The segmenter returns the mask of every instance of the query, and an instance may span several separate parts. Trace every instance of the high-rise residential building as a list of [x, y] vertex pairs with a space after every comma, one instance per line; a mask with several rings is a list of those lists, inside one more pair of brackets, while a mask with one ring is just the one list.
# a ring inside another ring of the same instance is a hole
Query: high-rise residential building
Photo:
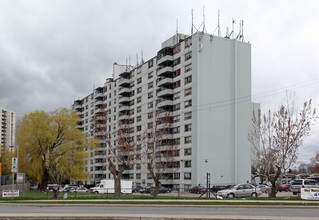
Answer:
[[15, 144], [15, 113], [11, 111], [10, 111], [0, 108], [0, 113], [1, 119], [0, 123], [1, 127], [0, 134], [1, 140], [0, 145], [4, 145], [8, 147], [10, 146], [14, 146]]
[[[103, 86], [97, 88], [86, 97], [75, 101], [73, 107], [81, 116], [80, 129], [89, 134], [93, 134], [91, 119], [102, 106], [109, 112], [107, 125], [112, 129], [117, 129], [123, 120], [129, 120], [130, 136], [136, 142], [147, 128], [149, 121], [156, 120], [148, 115], [156, 109], [156, 113], [164, 113], [172, 117], [172, 123], [168, 139], [172, 139], [178, 146], [178, 152], [174, 158], [179, 164], [178, 168], [168, 175], [166, 179], [161, 180], [161, 184], [168, 187], [185, 189], [186, 190], [193, 185], [205, 185], [207, 180], [207, 173], [210, 173], [210, 184], [230, 184], [251, 181], [251, 146], [248, 140], [248, 134], [250, 129], [253, 104], [251, 100], [251, 44], [237, 39], [225, 38], [201, 32], [197, 32], [191, 36], [177, 34], [162, 43], [162, 48], [158, 51], [156, 56], [135, 66], [113, 64], [113, 77], [107, 79]], [[107, 161], [108, 151], [106, 145], [101, 145], [95, 152], [91, 152], [90, 159], [87, 164], [87, 171], [94, 175], [92, 181], [97, 182], [104, 178], [108, 179], [113, 177], [107, 169]], [[136, 162], [132, 168], [124, 172], [123, 178], [132, 180], [135, 186], [149, 186], [154, 184], [142, 160]]]

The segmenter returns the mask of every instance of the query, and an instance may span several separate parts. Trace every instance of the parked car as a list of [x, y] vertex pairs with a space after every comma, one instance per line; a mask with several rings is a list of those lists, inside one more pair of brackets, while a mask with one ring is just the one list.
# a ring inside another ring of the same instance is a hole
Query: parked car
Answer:
[[132, 186], [132, 190], [133, 194], [134, 192], [138, 192], [142, 189], [144, 188], [140, 186], [134, 186], [133, 188]]
[[204, 192], [206, 189], [204, 187], [200, 186], [193, 186], [189, 191], [190, 193], [194, 193], [198, 194]]
[[81, 187], [74, 187], [68, 191], [71, 193], [75, 193], [73, 192], [80, 193], [88, 193], [91, 191], [89, 189], [83, 186], [79, 186]]
[[57, 184], [48, 184], [46, 190], [49, 191], [53, 191], [53, 189], [54, 189], [58, 190], [60, 186]]
[[238, 184], [229, 189], [221, 190], [217, 192], [217, 196], [220, 196], [225, 198], [240, 197], [256, 197], [261, 195], [262, 193], [260, 189], [255, 187], [251, 184], [247, 184]]
[[226, 188], [226, 186], [224, 185], [219, 185], [211, 187], [211, 192], [214, 192], [215, 193], [221, 190], [227, 189]]
[[[170, 193], [171, 191], [171, 189], [161, 186], [159, 189], [159, 192], [157, 193]], [[151, 190], [153, 191], [156, 189], [154, 188]]]
[[260, 189], [262, 193], [268, 193], [268, 192], [270, 188], [268, 185], [264, 184], [260, 184], [256, 187]]
[[289, 184], [281, 184], [279, 188], [279, 192], [285, 191], [286, 192], [290, 191], [291, 185]]
[[301, 192], [301, 188], [319, 188], [318, 182], [312, 179], [298, 179], [300, 180], [295, 180], [291, 182], [291, 184], [290, 191], [295, 195], [296, 195]]
[[79, 187], [77, 186], [67, 186], [63, 188], [62, 191], [63, 192], [73, 192]]
[[147, 187], [142, 189], [141, 188], [140, 193], [148, 193], [146, 194], [151, 193], [153, 187]]

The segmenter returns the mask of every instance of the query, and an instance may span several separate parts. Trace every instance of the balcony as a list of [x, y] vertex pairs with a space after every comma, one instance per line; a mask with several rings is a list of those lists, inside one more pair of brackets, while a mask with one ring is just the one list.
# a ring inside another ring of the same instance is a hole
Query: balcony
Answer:
[[159, 76], [166, 73], [172, 73], [173, 71], [173, 67], [167, 66], [162, 68], [157, 70], [157, 75]]
[[100, 100], [96, 101], [95, 104], [94, 102], [95, 106], [100, 106], [104, 105], [104, 101]]
[[122, 95], [126, 93], [130, 93], [130, 88], [120, 88], [119, 91], [119, 95]]
[[162, 99], [164, 100], [160, 100], [160, 101], [157, 105], [157, 107], [161, 108], [159, 107], [172, 106], [173, 105], [173, 101], [172, 100], [168, 100]]
[[172, 78], [164, 77], [163, 78], [159, 78], [157, 82], [157, 86], [162, 86], [169, 85], [173, 84], [173, 79]]
[[130, 98], [128, 97], [121, 96], [120, 98], [119, 96], [119, 103], [121, 103], [130, 102]]
[[119, 84], [117, 85], [122, 86], [129, 85], [130, 83], [130, 79], [122, 78], [119, 79]]
[[77, 111], [82, 111], [83, 110], [82, 105], [76, 102], [75, 102], [73, 106], [73, 108]]
[[170, 95], [173, 95], [173, 90], [172, 89], [168, 89], [163, 87], [161, 89], [157, 94], [158, 98], [159, 97]]
[[157, 62], [159, 66], [162, 62], [163, 63], [167, 61], [173, 61], [173, 56], [171, 55], [165, 55], [167, 56], [163, 56], [159, 59], [158, 60]]
[[173, 115], [173, 112], [169, 111], [164, 111], [162, 112], [157, 114], [157, 118], [170, 117], [174, 116]]
[[127, 114], [121, 114], [120, 116], [119, 114], [118, 120], [127, 120], [131, 117]]
[[119, 107], [118, 111], [120, 112], [125, 111], [129, 111], [130, 110], [130, 106], [124, 105], [123, 105]]
[[95, 93], [94, 95], [95, 99], [103, 99], [103, 92], [98, 92], [100, 93]]

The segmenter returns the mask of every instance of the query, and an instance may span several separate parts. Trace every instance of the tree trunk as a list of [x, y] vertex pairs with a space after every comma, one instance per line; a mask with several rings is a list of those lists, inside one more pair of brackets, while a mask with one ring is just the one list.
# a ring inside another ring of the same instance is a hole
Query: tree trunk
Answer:
[[116, 198], [120, 198], [121, 194], [121, 180], [119, 175], [114, 175], [114, 191], [115, 189], [114, 193], [114, 197]]
[[58, 187], [53, 187], [53, 195], [52, 199], [57, 200], [58, 199], [59, 187], [57, 186]]
[[41, 179], [41, 183], [39, 185], [39, 189], [44, 190], [45, 190], [48, 184], [49, 180], [49, 174], [47, 169], [45, 165], [43, 165], [44, 167], [43, 174]]
[[155, 181], [155, 185], [154, 192], [153, 190], [151, 195], [155, 198], [158, 196], [159, 188], [160, 190], [160, 181], [158, 180]]

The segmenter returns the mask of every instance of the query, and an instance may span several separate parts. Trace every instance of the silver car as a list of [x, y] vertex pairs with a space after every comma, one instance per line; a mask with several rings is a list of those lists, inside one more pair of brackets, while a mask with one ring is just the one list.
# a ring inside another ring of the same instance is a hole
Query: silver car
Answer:
[[261, 195], [262, 193], [260, 189], [255, 187], [251, 184], [245, 183], [247, 184], [238, 184], [228, 189], [224, 190], [218, 191], [217, 196], [224, 197], [224, 198], [243, 197], [256, 197]]

